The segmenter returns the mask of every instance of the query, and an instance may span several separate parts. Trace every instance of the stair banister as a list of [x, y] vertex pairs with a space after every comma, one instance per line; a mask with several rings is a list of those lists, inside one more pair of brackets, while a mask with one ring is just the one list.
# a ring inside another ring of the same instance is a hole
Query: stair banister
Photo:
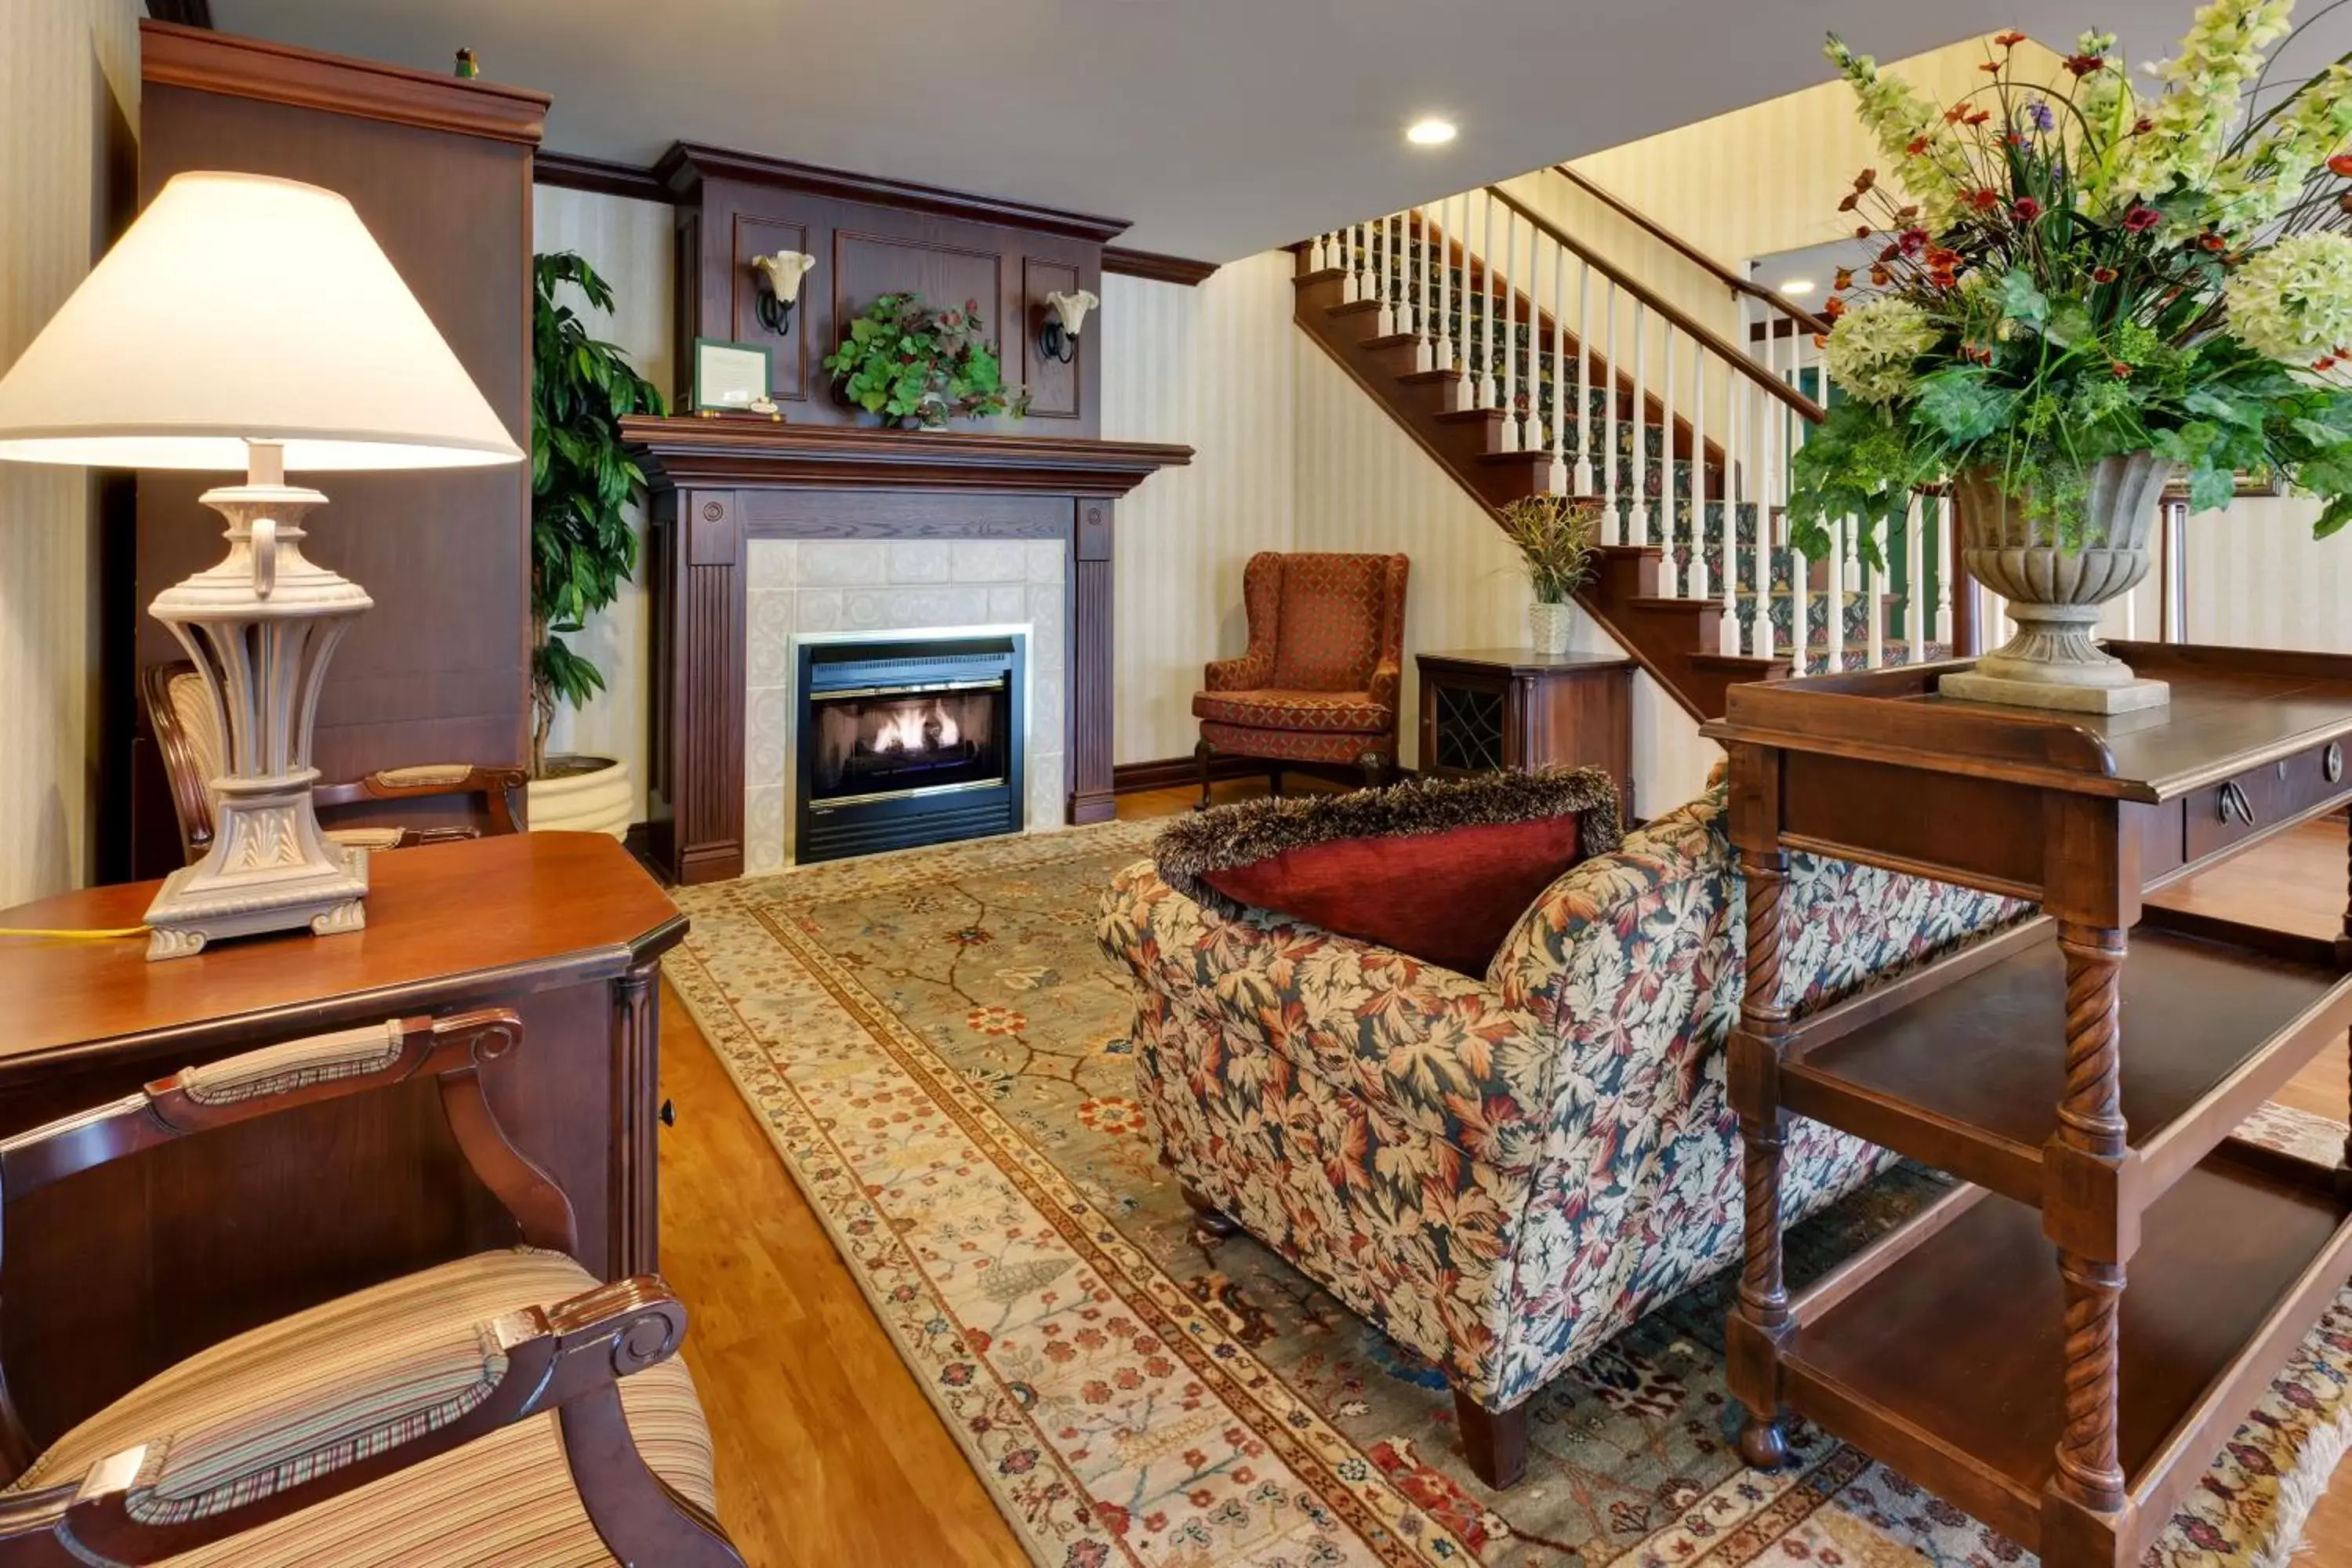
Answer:
[[1741, 275], [1658, 223], [1567, 163], [1553, 164], [1552, 170], [1652, 237], [1712, 275], [1736, 293], [1757, 299], [1812, 333], [1826, 333], [1830, 325], [1784, 296]]

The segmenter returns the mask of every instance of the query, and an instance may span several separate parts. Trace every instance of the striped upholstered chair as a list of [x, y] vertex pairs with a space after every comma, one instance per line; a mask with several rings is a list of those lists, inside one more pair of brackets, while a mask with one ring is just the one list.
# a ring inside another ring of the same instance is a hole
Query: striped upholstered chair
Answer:
[[477, 1176], [516, 1218], [523, 1246], [469, 1256], [314, 1306], [211, 1347], [149, 1379], [38, 1451], [0, 1384], [0, 1453], [18, 1474], [0, 1498], [0, 1568], [163, 1563], [179, 1568], [568, 1568], [616, 1562], [676, 1568], [743, 1568], [716, 1520], [709, 1436], [678, 1350], [686, 1316], [667, 1285], [652, 1275], [602, 1284], [575, 1261], [572, 1209], [562, 1189], [507, 1142], [481, 1086], [478, 1067], [521, 1045], [515, 1014], [491, 1010], [436, 1020], [418, 1017], [298, 1040], [178, 1074], [110, 1103], [0, 1141], [0, 1189], [9, 1199], [173, 1140], [331, 1099], [433, 1079], [457, 1144]]

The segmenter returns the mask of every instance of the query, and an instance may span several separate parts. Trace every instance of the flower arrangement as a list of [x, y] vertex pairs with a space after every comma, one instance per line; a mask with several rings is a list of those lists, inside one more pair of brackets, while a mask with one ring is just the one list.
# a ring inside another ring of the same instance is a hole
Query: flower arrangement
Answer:
[[823, 363], [849, 403], [911, 426], [943, 428], [950, 417], [983, 417], [1008, 413], [1017, 417], [1026, 412], [1030, 397], [1024, 389], [1003, 384], [999, 357], [985, 337], [977, 300], [967, 300], [961, 310], [932, 310], [916, 292], [882, 294], [850, 326], [849, 334]]
[[1858, 546], [1877, 562], [1876, 521], [1900, 519], [1915, 489], [1968, 472], [1993, 475], [2011, 505], [2061, 548], [2081, 548], [2088, 475], [2104, 459], [2147, 453], [2185, 474], [2194, 507], [2226, 504], [2239, 471], [2265, 473], [2325, 499], [2315, 532], [2328, 535], [2352, 516], [2352, 68], [2340, 61], [2264, 103], [2264, 53], [2287, 34], [2292, 0], [2210, 0], [2145, 98], [2116, 59], [2113, 37], [2085, 33], [2047, 86], [2026, 79], [2014, 31], [1994, 37], [1979, 88], [1942, 107], [1831, 37], [1825, 52], [1846, 79], [1902, 195], [1865, 169], [1842, 205], [1871, 259], [1837, 278], [1821, 344], [1829, 381], [1843, 393], [1792, 461], [1789, 513], [1794, 543], [1812, 556], [1827, 553], [1831, 519], [1862, 518]]
[[1570, 497], [1543, 494], [1512, 500], [1501, 509], [1500, 520], [1504, 532], [1522, 556], [1538, 605], [1565, 605], [1590, 574], [1598, 546], [1600, 502]]

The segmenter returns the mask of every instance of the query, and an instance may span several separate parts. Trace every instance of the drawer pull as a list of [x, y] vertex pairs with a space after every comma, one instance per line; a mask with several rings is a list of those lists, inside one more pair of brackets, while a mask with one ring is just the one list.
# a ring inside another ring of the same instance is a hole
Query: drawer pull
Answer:
[[2226, 823], [2242, 824], [2252, 824], [2253, 813], [2248, 798], [2240, 784], [2234, 780], [2221, 784], [2217, 803], [2220, 818]]
[[2340, 742], [2331, 742], [2326, 746], [2323, 754], [2323, 773], [2326, 782], [2332, 784], [2341, 781], [2344, 770], [2343, 750]]

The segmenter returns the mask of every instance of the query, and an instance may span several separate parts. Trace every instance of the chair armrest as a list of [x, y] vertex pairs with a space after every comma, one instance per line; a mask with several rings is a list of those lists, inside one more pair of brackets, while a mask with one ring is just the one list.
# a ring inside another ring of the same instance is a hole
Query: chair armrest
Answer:
[[[422, 764], [378, 770], [354, 781], [314, 787], [314, 802], [329, 807], [370, 801], [425, 799], [456, 795], [478, 795], [483, 797], [494, 836], [518, 832], [523, 825], [522, 803], [529, 776], [526, 768], [448, 763]], [[423, 830], [413, 842], [435, 842], [434, 830]]]
[[593, 1394], [676, 1353], [685, 1332], [685, 1310], [664, 1280], [640, 1276], [586, 1291], [551, 1306], [529, 1308], [471, 1324], [453, 1324], [450, 1335], [410, 1353], [356, 1366], [353, 1376], [310, 1391], [296, 1405], [269, 1406], [190, 1441], [164, 1433], [98, 1459], [78, 1479], [16, 1494], [0, 1510], [0, 1565], [47, 1562], [39, 1548], [68, 1538], [107, 1562], [150, 1563], [225, 1539], [363, 1486], [522, 1420]]
[[1270, 646], [1263, 648], [1254, 647], [1240, 658], [1209, 662], [1204, 668], [1205, 689], [1212, 691], [1259, 689], [1266, 686], [1272, 676], [1273, 653]]
[[1398, 708], [1402, 678], [1401, 663], [1396, 659], [1384, 658], [1376, 665], [1369, 682], [1368, 694], [1374, 703], [1388, 707], [1393, 713]]
[[469, 1071], [520, 1046], [520, 1018], [510, 1010], [492, 1007], [441, 1018], [418, 1016], [312, 1036], [184, 1070], [113, 1101], [0, 1140], [0, 1184], [12, 1198], [64, 1177], [175, 1139], [319, 1101], [391, 1087], [419, 1076]]

